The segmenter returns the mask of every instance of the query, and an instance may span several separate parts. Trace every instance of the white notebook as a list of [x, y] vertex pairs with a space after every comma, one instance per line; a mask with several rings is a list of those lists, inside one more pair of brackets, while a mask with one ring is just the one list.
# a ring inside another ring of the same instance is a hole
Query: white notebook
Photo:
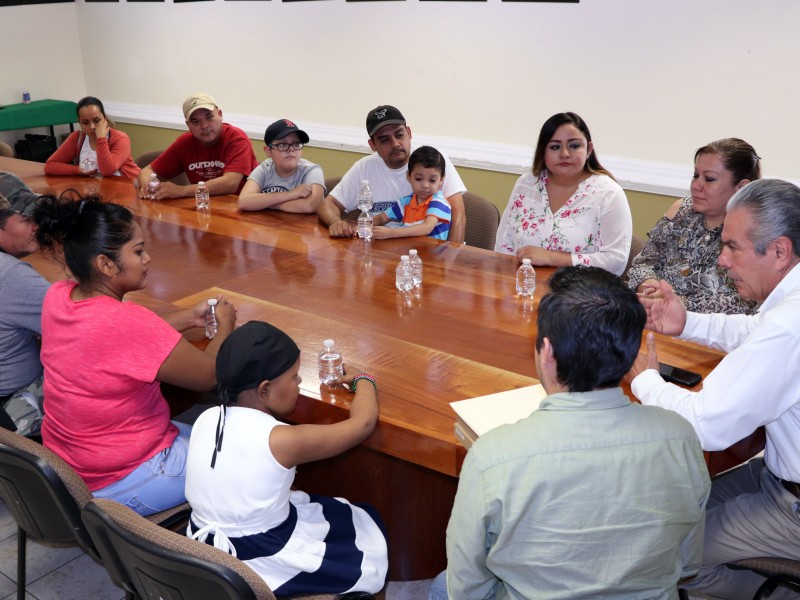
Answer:
[[539, 407], [543, 398], [547, 395], [542, 385], [537, 385], [525, 387], [450, 403], [456, 413], [455, 432], [458, 441], [468, 449], [479, 436], [500, 425], [513, 423], [528, 416]]

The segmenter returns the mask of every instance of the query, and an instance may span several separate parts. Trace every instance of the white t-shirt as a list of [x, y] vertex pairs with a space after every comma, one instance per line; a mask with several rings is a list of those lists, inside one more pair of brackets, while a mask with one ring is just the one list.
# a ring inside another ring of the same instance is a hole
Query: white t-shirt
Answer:
[[[345, 174], [340, 181], [330, 193], [343, 207], [346, 212], [357, 208], [357, 198], [362, 180], [368, 180], [373, 194], [373, 203], [372, 214], [382, 213], [400, 199], [413, 193], [406, 176], [407, 172], [407, 164], [397, 170], [388, 168], [382, 158], [376, 153], [358, 160]], [[446, 199], [455, 194], [466, 192], [466, 188], [454, 166], [445, 155], [446, 168], [442, 192]]]

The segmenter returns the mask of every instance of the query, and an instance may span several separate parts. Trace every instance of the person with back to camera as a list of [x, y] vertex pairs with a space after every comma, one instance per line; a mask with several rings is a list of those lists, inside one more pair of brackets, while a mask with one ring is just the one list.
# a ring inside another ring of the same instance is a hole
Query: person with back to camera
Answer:
[[620, 276], [627, 264], [632, 234], [632, 217], [625, 193], [598, 160], [588, 127], [581, 117], [571, 111], [551, 116], [541, 128], [534, 156], [532, 170], [518, 178], [499, 225], [495, 251], [516, 255], [518, 259], [530, 258], [533, 265], [552, 266], [588, 265], [600, 267]]
[[[374, 230], [372, 235], [377, 239], [419, 236], [428, 236], [442, 240], [447, 240], [450, 227], [451, 211], [449, 203], [441, 191], [445, 173], [445, 159], [434, 147], [423, 146], [413, 151], [409, 159], [407, 177], [412, 189], [412, 194], [404, 197], [392, 205], [384, 212], [373, 217]], [[401, 222], [401, 227], [385, 227], [388, 222]]]
[[752, 181], [760, 179], [760, 158], [750, 144], [738, 138], [726, 138], [709, 143], [695, 152], [695, 163], [690, 196], [675, 202], [648, 234], [649, 240], [628, 271], [628, 286], [641, 293], [654, 293], [662, 279], [668, 282], [682, 299], [688, 310], [702, 313], [753, 314], [756, 305], [754, 301], [741, 298], [725, 271], [716, 263], [722, 247], [721, 235], [728, 201], [735, 192]]
[[346, 384], [355, 392], [348, 420], [336, 423], [289, 425], [278, 421], [294, 411], [299, 393], [300, 350], [291, 338], [282, 331], [266, 323], [252, 320], [233, 332], [223, 344], [217, 357], [218, 394], [221, 406], [206, 410], [197, 420], [192, 431], [187, 464], [186, 496], [193, 510], [186, 534], [237, 556], [261, 576], [277, 596], [310, 593], [376, 592], [383, 588], [388, 567], [386, 541], [379, 515], [370, 507], [355, 506], [342, 499], [324, 497], [291, 490], [297, 465], [338, 455], [370, 437], [378, 417], [375, 379], [353, 368], [338, 383]]
[[306, 132], [299, 129], [295, 123], [287, 119], [280, 119], [267, 127], [264, 138], [264, 150], [268, 158], [259, 165], [249, 176], [238, 198], [238, 209], [245, 211], [272, 209], [296, 213], [314, 213], [321, 203], [325, 190], [324, 175], [320, 166], [302, 158], [303, 146], [309, 142], [309, 137]]
[[63, 175], [108, 176], [119, 175], [132, 179], [136, 178], [140, 170], [132, 158], [130, 140], [127, 134], [114, 128], [114, 124], [106, 115], [102, 102], [94, 97], [86, 96], [77, 103], [77, 112], [80, 131], [73, 132], [56, 150], [47, 160], [44, 167], [45, 173], [49, 175]]
[[44, 445], [63, 458], [81, 476], [95, 496], [115, 500], [146, 516], [184, 502], [185, 463], [190, 426], [170, 421], [170, 409], [160, 390], [161, 381], [196, 391], [210, 391], [215, 383], [215, 354], [234, 326], [235, 308], [220, 297], [217, 304], [218, 333], [203, 353], [181, 336], [180, 331], [203, 326], [206, 303], [162, 317], [135, 303], [122, 301], [126, 293], [146, 288], [150, 261], [142, 229], [125, 206], [103, 202], [99, 196], [74, 197], [64, 194], [60, 198], [42, 195], [34, 212], [40, 248], [63, 255], [73, 280], [58, 281], [49, 287], [42, 306], [42, 337], [41, 360], [44, 367], [45, 417], [41, 428]]
[[617, 277], [599, 267], [559, 267], [549, 281], [550, 290], [539, 303], [534, 354], [536, 372], [547, 394], [539, 408], [515, 424], [498, 427], [480, 436], [468, 452], [462, 468], [446, 538], [448, 568], [431, 585], [429, 600], [564, 600], [604, 598], [614, 600], [678, 600], [678, 581], [697, 572], [701, 561], [705, 506], [711, 484], [698, 438], [686, 420], [669, 411], [631, 402], [619, 384], [638, 356], [646, 315], [636, 295]]

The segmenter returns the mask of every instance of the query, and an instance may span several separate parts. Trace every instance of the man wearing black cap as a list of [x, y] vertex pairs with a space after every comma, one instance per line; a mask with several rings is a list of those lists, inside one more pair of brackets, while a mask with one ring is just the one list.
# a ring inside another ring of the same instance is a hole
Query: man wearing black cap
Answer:
[[325, 190], [323, 173], [321, 167], [302, 158], [302, 148], [309, 140], [308, 134], [298, 128], [295, 123], [287, 119], [280, 119], [269, 126], [266, 130], [264, 138], [265, 143], [264, 150], [268, 158], [251, 173], [238, 198], [238, 209], [248, 211], [266, 209], [266, 208], [298, 213], [314, 213], [321, 203]]
[[[369, 138], [368, 145], [376, 153], [359, 160], [347, 172], [339, 183], [323, 200], [317, 213], [321, 221], [328, 225], [331, 237], [353, 237], [356, 233], [356, 223], [344, 220], [343, 213], [357, 208], [357, 196], [362, 180], [368, 180], [374, 197], [372, 214], [382, 213], [400, 199], [413, 193], [407, 178], [407, 164], [410, 156], [412, 134], [403, 116], [397, 108], [389, 105], [381, 105], [369, 112], [366, 121], [366, 127]], [[467, 190], [451, 161], [445, 156], [446, 167], [442, 190], [452, 209], [452, 218], [448, 240], [459, 243], [464, 241], [465, 218], [462, 194]]]
[[0, 408], [0, 426], [26, 434], [37, 433], [41, 422], [42, 382], [43, 369], [39, 357], [39, 337], [41, 333], [41, 309], [44, 296], [50, 284], [27, 263], [19, 260], [37, 251], [36, 227], [31, 217], [37, 196], [17, 177], [8, 173], [0, 173], [0, 304], [3, 308], [0, 312]]

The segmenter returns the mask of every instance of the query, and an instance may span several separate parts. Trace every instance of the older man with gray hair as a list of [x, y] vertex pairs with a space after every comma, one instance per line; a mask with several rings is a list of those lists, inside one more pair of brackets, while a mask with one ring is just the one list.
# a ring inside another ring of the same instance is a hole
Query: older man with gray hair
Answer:
[[669, 285], [662, 281], [657, 295], [640, 297], [648, 313], [648, 329], [729, 352], [705, 380], [702, 391], [692, 392], [660, 380], [653, 336], [648, 334], [646, 355], [640, 355], [633, 371], [632, 391], [644, 404], [661, 406], [678, 412], [692, 424], [705, 450], [722, 450], [747, 436], [760, 426], [765, 426], [767, 442], [763, 459], [759, 457], [714, 480], [708, 505], [702, 569], [685, 587], [693, 595], [725, 599], [750, 598], [765, 579], [751, 571], [729, 569], [725, 564], [739, 559], [763, 556], [800, 558], [800, 357], [800, 187], [781, 180], [761, 180], [746, 185], [729, 200], [722, 235], [723, 248], [717, 262], [728, 271], [741, 296], [762, 303], [755, 316], [688, 313]]

